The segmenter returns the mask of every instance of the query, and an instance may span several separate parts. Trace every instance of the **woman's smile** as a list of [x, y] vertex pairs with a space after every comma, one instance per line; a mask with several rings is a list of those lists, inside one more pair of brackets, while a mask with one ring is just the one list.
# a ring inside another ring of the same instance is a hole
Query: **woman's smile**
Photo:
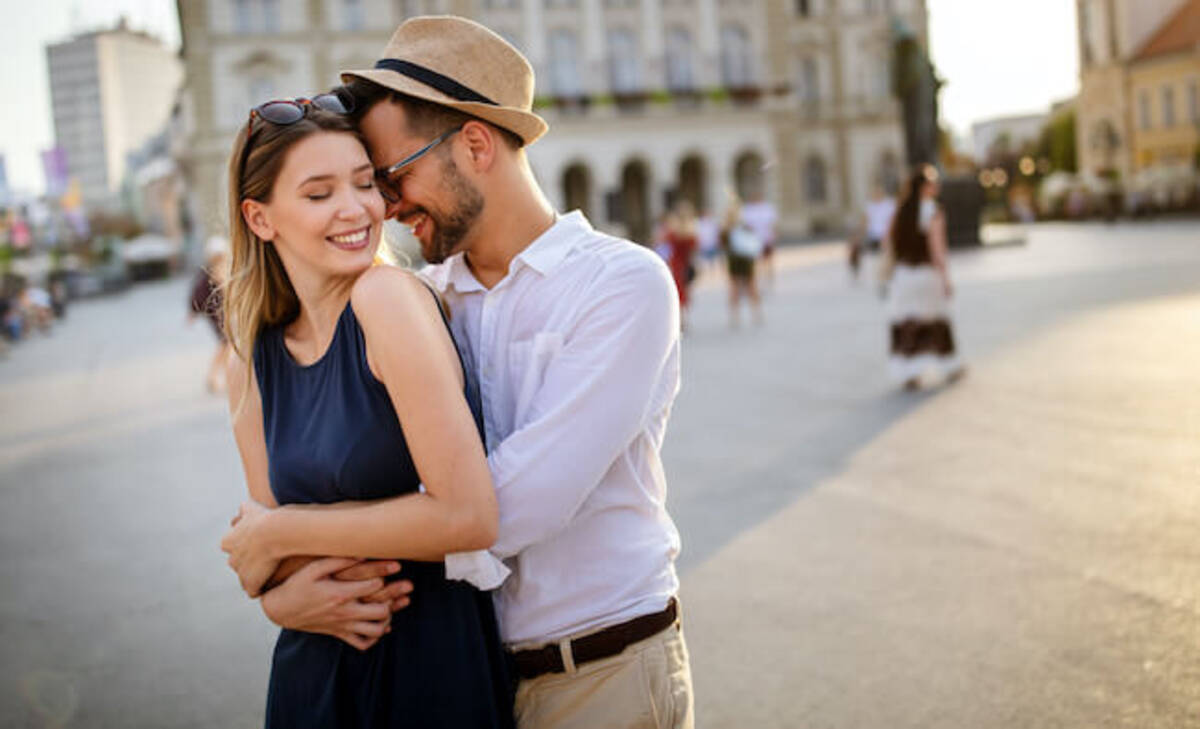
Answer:
[[370, 225], [353, 231], [325, 237], [326, 240], [342, 250], [349, 250], [351, 251], [360, 250], [369, 244], [370, 236]]

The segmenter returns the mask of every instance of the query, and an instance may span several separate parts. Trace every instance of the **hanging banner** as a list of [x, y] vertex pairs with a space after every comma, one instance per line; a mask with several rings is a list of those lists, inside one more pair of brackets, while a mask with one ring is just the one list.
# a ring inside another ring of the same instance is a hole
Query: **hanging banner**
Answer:
[[67, 158], [65, 149], [59, 146], [42, 151], [41, 156], [46, 186], [46, 197], [55, 198], [60, 197], [67, 189], [69, 181], [69, 171], [67, 165]]
[[0, 209], [7, 208], [11, 203], [10, 192], [7, 179], [6, 160], [4, 155], [0, 152]]

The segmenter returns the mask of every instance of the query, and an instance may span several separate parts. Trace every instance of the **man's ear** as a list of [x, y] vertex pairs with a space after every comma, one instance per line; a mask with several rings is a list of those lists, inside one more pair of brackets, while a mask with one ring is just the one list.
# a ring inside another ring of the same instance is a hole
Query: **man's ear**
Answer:
[[246, 199], [241, 202], [241, 213], [247, 225], [258, 238], [264, 241], [272, 241], [277, 233], [267, 218], [265, 207], [261, 202], [250, 199]]
[[465, 123], [460, 133], [465, 143], [465, 148], [474, 172], [485, 172], [491, 167], [495, 160], [498, 144], [502, 143], [499, 137], [499, 132], [481, 121], [472, 120]]

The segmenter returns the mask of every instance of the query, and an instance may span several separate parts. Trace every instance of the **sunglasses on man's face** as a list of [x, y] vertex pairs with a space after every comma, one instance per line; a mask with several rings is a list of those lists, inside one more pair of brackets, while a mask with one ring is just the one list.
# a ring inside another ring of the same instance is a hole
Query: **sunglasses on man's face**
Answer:
[[279, 126], [284, 126], [296, 123], [305, 117], [311, 107], [342, 115], [348, 114], [354, 110], [354, 99], [350, 93], [341, 89], [309, 98], [304, 97], [288, 100], [272, 100], [255, 107], [250, 111], [250, 121], [259, 118]]
[[384, 199], [389, 203], [398, 203], [401, 198], [400, 189], [401, 173], [442, 142], [461, 130], [463, 126], [459, 126], [443, 133], [417, 151], [392, 165], [385, 168], [380, 168], [375, 171], [377, 186]]

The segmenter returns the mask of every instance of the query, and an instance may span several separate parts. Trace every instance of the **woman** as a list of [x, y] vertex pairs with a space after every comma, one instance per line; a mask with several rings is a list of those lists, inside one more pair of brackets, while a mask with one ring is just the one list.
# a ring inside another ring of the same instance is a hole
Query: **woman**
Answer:
[[901, 203], [884, 242], [884, 264], [881, 268], [881, 277], [888, 285], [888, 306], [890, 322], [890, 367], [893, 377], [907, 389], [916, 389], [925, 370], [937, 369], [951, 382], [965, 374], [965, 368], [957, 358], [949, 313], [949, 301], [952, 289], [947, 267], [947, 246], [945, 217], [936, 201], [939, 190], [936, 169], [927, 165], [917, 169], [908, 183]]
[[206, 247], [206, 263], [195, 275], [190, 297], [188, 320], [189, 324], [202, 315], [208, 320], [214, 331], [218, 341], [206, 375], [206, 387], [210, 393], [219, 393], [223, 388], [223, 376], [226, 364], [229, 358], [229, 348], [223, 327], [223, 318], [221, 310], [220, 287], [225, 275], [227, 265], [227, 255], [225, 242], [222, 238], [215, 236], [210, 238]]
[[[446, 553], [486, 548], [495, 539], [497, 507], [478, 431], [478, 408], [435, 298], [414, 276], [397, 268], [373, 264], [385, 211], [365, 148], [344, 116], [350, 102], [327, 94], [312, 100], [272, 102], [256, 108], [240, 134], [230, 164], [232, 267], [224, 298], [228, 337], [240, 359], [231, 365], [228, 380], [233, 426], [251, 495], [222, 544], [247, 591], [254, 596], [305, 561], [292, 558], [272, 577], [282, 560], [303, 555], [406, 559], [402, 574], [415, 585], [411, 605], [391, 616], [388, 603], [401, 598], [380, 580], [348, 609], [360, 618], [353, 628], [326, 629], [324, 634], [284, 628], [277, 640], [269, 683], [266, 725], [274, 727], [511, 727], [511, 698], [490, 597], [467, 583], [446, 580], [441, 561]], [[285, 584], [264, 595], [263, 610], [287, 612], [286, 606], [266, 603]]]
[[667, 218], [665, 238], [669, 250], [667, 262], [677, 287], [680, 303], [681, 326], [686, 329], [688, 307], [690, 300], [690, 288], [695, 276], [693, 260], [697, 247], [697, 223], [694, 209], [689, 201], [684, 200], [677, 204], [671, 216]]
[[763, 241], [743, 219], [740, 200], [732, 194], [721, 231], [721, 241], [726, 253], [730, 286], [729, 306], [731, 328], [738, 328], [740, 321], [740, 301], [744, 298], [748, 299], [756, 324], [762, 324], [763, 318], [761, 303], [755, 272], [755, 261], [763, 253]]

